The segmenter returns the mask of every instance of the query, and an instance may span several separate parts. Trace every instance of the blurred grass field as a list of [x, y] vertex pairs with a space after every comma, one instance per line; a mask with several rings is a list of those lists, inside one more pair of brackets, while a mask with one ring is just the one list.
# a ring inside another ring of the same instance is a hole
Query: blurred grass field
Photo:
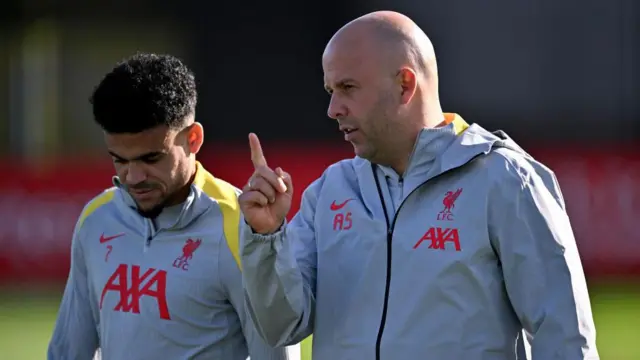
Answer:
[[[5, 290], [0, 294], [0, 360], [45, 360], [46, 347], [50, 338], [58, 307], [60, 296], [58, 292], [36, 293], [24, 293], [13, 290], [9, 291]], [[590, 285], [594, 315], [598, 332], [598, 342], [601, 358], [605, 360], [640, 360], [640, 295], [640, 284]]]

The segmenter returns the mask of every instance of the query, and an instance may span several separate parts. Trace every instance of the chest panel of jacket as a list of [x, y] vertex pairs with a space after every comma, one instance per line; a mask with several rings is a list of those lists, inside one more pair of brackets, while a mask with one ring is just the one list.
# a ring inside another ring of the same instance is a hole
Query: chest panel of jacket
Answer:
[[[488, 180], [474, 164], [468, 164], [463, 167], [433, 179], [415, 189], [402, 203], [394, 220], [393, 211], [389, 215], [390, 222], [395, 221], [391, 245], [391, 273], [388, 306], [391, 315], [387, 321], [405, 324], [396, 328], [408, 333], [412, 331], [412, 323], [423, 321], [419, 313], [427, 308], [435, 312], [450, 312], [463, 311], [454, 300], [470, 292], [468, 287], [486, 286], [475, 272], [490, 272], [499, 277], [499, 267], [488, 237], [486, 213]], [[335, 340], [348, 346], [352, 334], [368, 333], [373, 339], [378, 330], [380, 318], [363, 315], [379, 313], [383, 307], [387, 261], [387, 223], [382, 214], [382, 202], [366, 201], [381, 208], [376, 210], [367, 208], [358, 187], [335, 184], [332, 188], [344, 190], [330, 192], [334, 198], [319, 198], [315, 222], [318, 242], [318, 306], [336, 313], [334, 319], [344, 319], [337, 327]], [[355, 314], [363, 314], [354, 318], [365, 319], [366, 324], [349, 322]], [[404, 318], [398, 318], [392, 310], [401, 307]], [[323, 319], [316, 319], [317, 326], [322, 326]], [[405, 334], [388, 334], [391, 337], [401, 337]], [[392, 211], [391, 204], [386, 203], [387, 209]], [[446, 316], [441, 316], [442, 321], [448, 321]], [[439, 336], [435, 333], [424, 336]], [[453, 325], [448, 322], [441, 326]]]

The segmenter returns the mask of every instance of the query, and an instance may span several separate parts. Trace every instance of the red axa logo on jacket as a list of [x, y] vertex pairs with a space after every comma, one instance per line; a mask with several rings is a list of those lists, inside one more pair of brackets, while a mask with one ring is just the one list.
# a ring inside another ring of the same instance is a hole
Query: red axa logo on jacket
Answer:
[[[166, 320], [171, 320], [168, 308], [166, 294], [167, 274], [165, 270], [150, 268], [141, 274], [141, 268], [137, 265], [120, 264], [109, 278], [103, 288], [100, 299], [99, 308], [102, 309], [104, 299], [108, 292], [113, 291], [119, 293], [119, 300], [113, 310], [117, 311], [140, 314], [140, 299], [144, 296], [155, 298], [158, 306], [159, 317]], [[129, 270], [131, 277], [131, 284], [129, 284]]]
[[428, 248], [433, 249], [446, 250], [446, 243], [451, 243], [455, 249], [455, 251], [461, 251], [461, 248], [459, 238], [459, 233], [458, 229], [454, 228], [450, 228], [430, 227], [425, 233], [416, 243], [413, 247], [413, 249], [417, 249], [424, 241], [430, 241]]

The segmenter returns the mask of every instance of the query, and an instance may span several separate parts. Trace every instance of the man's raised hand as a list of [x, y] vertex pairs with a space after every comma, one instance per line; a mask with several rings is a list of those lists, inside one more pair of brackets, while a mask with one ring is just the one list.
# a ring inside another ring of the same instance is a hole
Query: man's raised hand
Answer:
[[252, 133], [248, 135], [251, 152], [251, 158], [254, 168], [254, 172], [244, 188], [239, 198], [240, 206], [246, 221], [252, 228], [254, 232], [261, 234], [270, 234], [276, 232], [283, 223], [292, 203], [292, 192], [293, 188], [290, 175], [285, 172], [280, 168], [276, 168], [275, 171], [268, 167], [258, 137]]

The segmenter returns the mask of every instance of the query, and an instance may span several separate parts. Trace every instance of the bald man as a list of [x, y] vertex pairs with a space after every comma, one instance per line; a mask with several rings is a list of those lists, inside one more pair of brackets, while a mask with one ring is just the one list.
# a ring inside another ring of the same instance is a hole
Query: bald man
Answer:
[[[292, 180], [281, 168], [269, 168], [256, 135], [249, 135], [255, 171], [239, 199], [245, 220], [241, 250], [246, 301], [259, 332], [272, 347], [296, 343], [313, 333], [313, 360], [372, 360], [436, 359], [441, 360], [598, 359], [590, 302], [581, 262], [559, 185], [553, 172], [530, 156], [503, 132], [492, 133], [475, 124], [469, 125], [457, 114], [443, 113], [439, 102], [437, 68], [433, 48], [427, 36], [408, 17], [392, 12], [376, 12], [356, 19], [339, 30], [328, 44], [323, 56], [325, 87], [331, 97], [328, 113], [354, 148], [356, 157], [333, 164], [305, 190], [299, 212], [288, 225], [284, 221], [291, 204]], [[524, 333], [529, 347], [522, 349]]]

